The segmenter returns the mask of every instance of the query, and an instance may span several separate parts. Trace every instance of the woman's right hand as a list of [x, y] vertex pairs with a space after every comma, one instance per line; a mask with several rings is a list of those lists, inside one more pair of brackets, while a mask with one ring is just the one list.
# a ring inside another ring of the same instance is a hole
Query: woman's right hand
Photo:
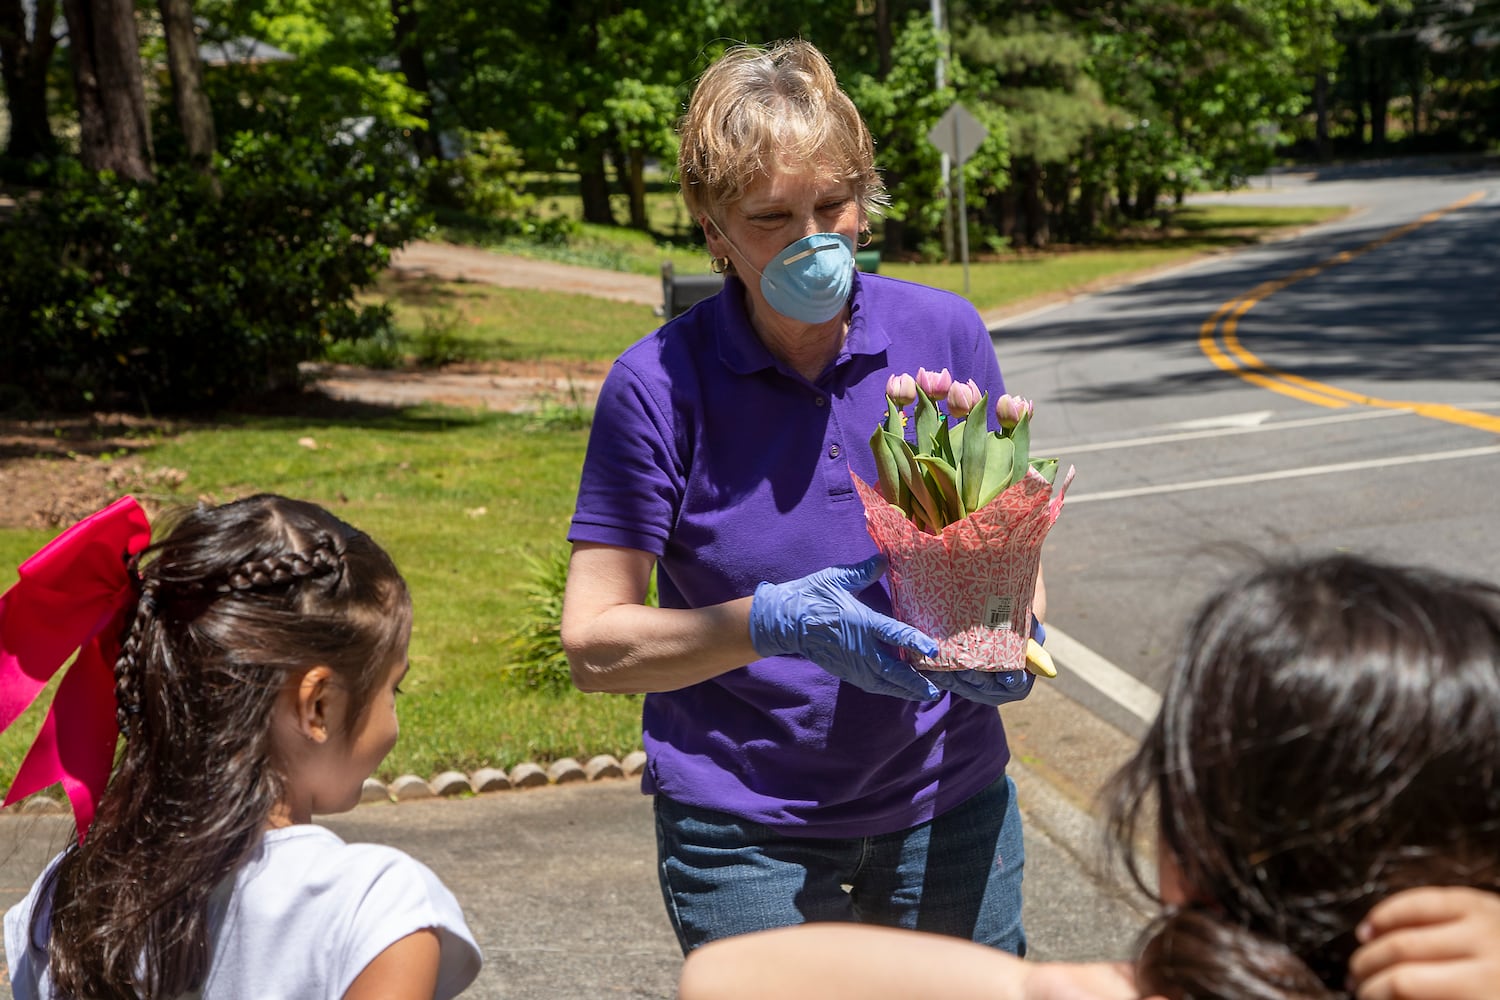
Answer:
[[885, 569], [879, 556], [855, 566], [830, 568], [789, 583], [760, 585], [756, 595], [694, 609], [670, 609], [644, 606], [645, 597], [655, 559], [646, 552], [581, 542], [573, 548], [560, 629], [575, 683], [581, 690], [624, 693], [676, 690], [742, 667], [759, 656], [797, 653], [863, 690], [915, 700], [938, 698], [939, 690], [887, 646], [909, 646], [932, 655], [936, 642], [915, 628], [870, 609], [853, 596], [873, 583]]
[[1500, 893], [1462, 887], [1433, 887], [1404, 890], [1375, 905], [1356, 931], [1361, 944], [1349, 962], [1350, 982], [1359, 1000], [1484, 1000], [1495, 996], [1500, 979]]
[[797, 580], [779, 584], [761, 583], [756, 590], [749, 612], [750, 637], [756, 652], [762, 656], [799, 654], [833, 675], [868, 692], [919, 701], [936, 699], [941, 692], [926, 678], [887, 647], [907, 647], [928, 656], [937, 656], [938, 643], [920, 630], [873, 610], [854, 596], [871, 585], [886, 571], [885, 559], [878, 554], [857, 565], [831, 567]]

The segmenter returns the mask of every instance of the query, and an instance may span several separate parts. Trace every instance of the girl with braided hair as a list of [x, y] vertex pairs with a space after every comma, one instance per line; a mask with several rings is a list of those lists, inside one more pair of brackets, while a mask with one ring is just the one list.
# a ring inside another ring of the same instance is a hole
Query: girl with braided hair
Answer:
[[[837, 924], [812, 925], [753, 934], [710, 944], [688, 958], [682, 977], [681, 1000], [735, 1000], [753, 997], [884, 1000], [933, 996], [953, 1000], [1124, 1000], [1141, 997], [1198, 1000], [1482, 1000], [1500, 995], [1500, 587], [1342, 554], [1268, 565], [1230, 583], [1200, 607], [1164, 691], [1161, 710], [1137, 752], [1117, 774], [1108, 799], [1111, 830], [1134, 878], [1161, 906], [1133, 963], [1038, 963], [928, 934]], [[1139, 868], [1133, 848], [1152, 835], [1157, 843], [1157, 879]]]
[[373, 540], [313, 504], [267, 494], [182, 512], [159, 539], [147, 547], [143, 516], [128, 498], [81, 524], [30, 560], [0, 610], [0, 627], [14, 614], [35, 613], [36, 594], [75, 592], [98, 576], [121, 573], [121, 610], [99, 634], [87, 637], [52, 706], [61, 730], [65, 716], [82, 715], [88, 665], [113, 660], [113, 676], [96, 670], [123, 739], [102, 792], [97, 794], [58, 751], [59, 770], [78, 817], [79, 839], [56, 858], [4, 921], [7, 961], [16, 998], [337, 997], [452, 997], [473, 981], [482, 960], [455, 898], [427, 867], [392, 847], [345, 843], [311, 817], [348, 810], [398, 736], [395, 699], [406, 670], [412, 608], [406, 585], [390, 558]]

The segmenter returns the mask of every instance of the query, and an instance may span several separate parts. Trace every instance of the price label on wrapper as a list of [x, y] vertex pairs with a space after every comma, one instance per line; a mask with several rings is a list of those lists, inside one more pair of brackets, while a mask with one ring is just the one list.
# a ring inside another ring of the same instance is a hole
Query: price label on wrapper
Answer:
[[1011, 595], [991, 595], [986, 599], [983, 620], [983, 624], [990, 629], [1012, 630], [1015, 604], [1015, 597]]

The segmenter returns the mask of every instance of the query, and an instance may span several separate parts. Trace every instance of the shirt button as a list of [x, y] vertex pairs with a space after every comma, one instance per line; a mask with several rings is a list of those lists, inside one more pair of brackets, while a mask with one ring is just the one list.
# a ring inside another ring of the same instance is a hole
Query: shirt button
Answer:
[[834, 444], [830, 446], [828, 454], [831, 459], [837, 459], [841, 452], [840, 448], [838, 444]]
[[815, 397], [815, 402], [816, 406], [821, 407], [826, 405], [826, 398], [820, 395], [820, 396]]

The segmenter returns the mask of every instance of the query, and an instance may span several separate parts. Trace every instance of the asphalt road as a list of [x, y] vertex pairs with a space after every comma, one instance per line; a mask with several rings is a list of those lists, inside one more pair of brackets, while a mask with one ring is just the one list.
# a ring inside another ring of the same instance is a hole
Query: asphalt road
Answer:
[[1062, 515], [1045, 545], [1050, 626], [1128, 674], [1073, 672], [1060, 679], [1060, 688], [1133, 733], [1140, 733], [1188, 612], [1208, 589], [1256, 555], [1346, 549], [1500, 580], [1500, 244], [1500, 172], [1389, 165], [1325, 179], [1302, 174], [1226, 197], [1241, 202], [1351, 205], [1351, 215], [1291, 239], [1224, 256], [1143, 282], [1002, 323], [995, 335], [1008, 389], [1038, 400], [1032, 453], [1058, 456], [1078, 469]]

